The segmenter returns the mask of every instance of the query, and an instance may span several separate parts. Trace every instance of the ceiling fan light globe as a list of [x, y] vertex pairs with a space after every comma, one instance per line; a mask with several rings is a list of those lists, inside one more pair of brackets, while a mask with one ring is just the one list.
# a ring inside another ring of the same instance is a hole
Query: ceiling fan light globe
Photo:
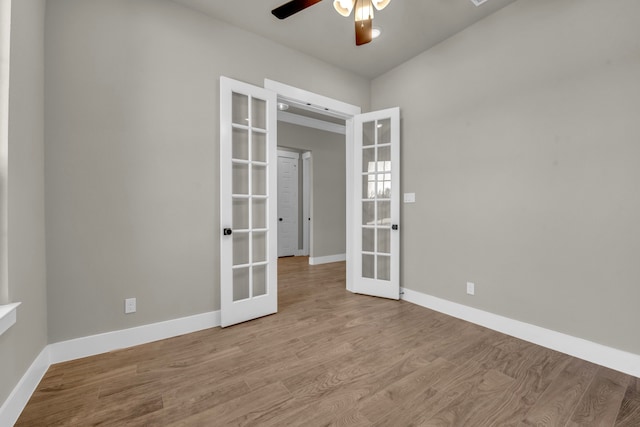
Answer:
[[385, 8], [390, 2], [390, 0], [371, 0], [375, 8], [380, 11], [381, 10]]
[[336, 11], [341, 15], [345, 17], [348, 17], [353, 9], [354, 3], [355, 0], [334, 0], [333, 4]]

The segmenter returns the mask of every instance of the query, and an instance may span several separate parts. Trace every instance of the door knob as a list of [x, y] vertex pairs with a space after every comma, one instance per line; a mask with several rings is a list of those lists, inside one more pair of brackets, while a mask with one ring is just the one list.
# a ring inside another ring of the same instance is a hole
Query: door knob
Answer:
[[398, 230], [398, 226], [397, 224], [393, 224], [392, 227], [393, 230]]
[[283, 218], [279, 218], [279, 221], [282, 222], [283, 220]]
[[223, 233], [223, 235], [227, 236], [232, 234], [232, 229], [230, 228], [224, 228]]

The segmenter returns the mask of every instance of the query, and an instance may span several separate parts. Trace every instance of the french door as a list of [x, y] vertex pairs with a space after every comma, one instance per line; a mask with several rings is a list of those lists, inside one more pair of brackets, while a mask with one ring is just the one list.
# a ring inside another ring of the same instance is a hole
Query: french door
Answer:
[[276, 94], [271, 91], [221, 76], [220, 83], [220, 179], [221, 285], [221, 326], [228, 326], [277, 312], [277, 213]]
[[399, 299], [400, 292], [399, 267], [400, 236], [399, 231], [400, 205], [400, 156], [399, 107], [354, 116], [354, 189], [352, 225], [355, 229], [354, 241], [349, 259], [354, 263], [353, 274], [354, 281], [352, 289], [357, 293], [394, 299]]

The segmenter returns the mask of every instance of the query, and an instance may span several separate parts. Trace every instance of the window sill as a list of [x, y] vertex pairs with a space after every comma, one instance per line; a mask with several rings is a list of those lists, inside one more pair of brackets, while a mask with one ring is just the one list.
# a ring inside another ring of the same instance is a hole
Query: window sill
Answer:
[[16, 309], [21, 303], [16, 303], [8, 304], [4, 305], [0, 305], [0, 336], [13, 325], [16, 321]]

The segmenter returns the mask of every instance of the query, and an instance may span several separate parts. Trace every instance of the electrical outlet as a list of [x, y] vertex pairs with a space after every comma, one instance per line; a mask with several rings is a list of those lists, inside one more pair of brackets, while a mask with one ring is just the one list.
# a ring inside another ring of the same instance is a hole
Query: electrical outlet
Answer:
[[136, 298], [128, 298], [126, 299], [125, 300], [125, 314], [129, 314], [137, 312], [136, 311]]
[[475, 295], [475, 284], [471, 282], [467, 282], [467, 294], [471, 295]]

